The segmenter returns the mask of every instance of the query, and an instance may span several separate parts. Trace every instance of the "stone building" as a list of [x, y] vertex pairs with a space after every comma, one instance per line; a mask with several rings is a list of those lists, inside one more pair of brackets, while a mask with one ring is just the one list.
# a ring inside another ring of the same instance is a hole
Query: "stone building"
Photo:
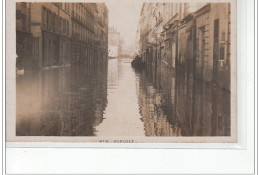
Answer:
[[97, 36], [99, 48], [103, 51], [98, 53], [102, 54], [101, 55], [100, 57], [104, 59], [106, 59], [108, 54], [108, 10], [105, 5], [104, 3], [97, 3], [98, 12], [97, 25]]
[[120, 34], [117, 30], [116, 28], [112, 27], [110, 27], [109, 30], [109, 37], [108, 41], [109, 47], [108, 45], [109, 49], [108, 48], [109, 52], [109, 57], [114, 58], [116, 58], [120, 56], [120, 50], [121, 52], [120, 43]]
[[88, 3], [71, 3], [72, 11], [72, 44], [73, 42], [72, 51], [72, 58], [76, 61], [80, 60], [83, 57], [90, 60], [90, 61], [94, 61], [98, 58], [103, 58], [106, 53], [107, 55], [108, 39], [108, 10], [104, 4]]
[[230, 3], [144, 3], [141, 10], [140, 24], [140, 51], [142, 54], [142, 59], [148, 64], [156, 66], [166, 66], [183, 73], [189, 77], [209, 82], [212, 82], [225, 89], [230, 90]]
[[16, 43], [17, 41], [16, 48], [17, 59], [16, 62], [16, 67], [19, 69], [29, 66], [29, 63], [32, 63], [33, 60], [31, 60], [32, 56], [32, 49], [31, 51], [32, 46], [33, 38], [32, 38], [30, 22], [31, 18], [30, 14], [30, 10], [31, 8], [30, 3], [17, 3], [16, 6]]
[[[17, 52], [18, 58], [24, 55], [20, 50], [25, 51], [25, 49], [19, 49], [22, 44], [20, 40], [26, 36], [21, 34], [22, 24], [27, 26], [22, 30], [29, 35], [25, 38], [30, 38], [32, 44], [28, 48], [30, 55], [25, 58], [29, 64], [33, 64], [33, 63], [39, 67], [44, 67], [68, 65], [72, 62], [82, 61], [87, 59], [91, 61], [106, 58], [107, 53], [108, 31], [108, 10], [104, 3], [97, 4], [95, 3], [26, 3], [16, 2], [17, 10]], [[20, 16], [25, 16], [23, 20]]]

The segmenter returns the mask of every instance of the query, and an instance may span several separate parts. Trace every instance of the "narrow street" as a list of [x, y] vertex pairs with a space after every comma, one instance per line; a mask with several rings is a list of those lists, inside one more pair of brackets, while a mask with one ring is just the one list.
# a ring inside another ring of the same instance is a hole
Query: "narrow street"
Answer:
[[107, 85], [108, 97], [107, 95], [108, 102], [107, 107], [104, 111], [104, 121], [100, 125], [96, 127], [96, 135], [99, 136], [145, 136], [144, 126], [141, 119], [142, 117], [139, 111], [138, 99], [139, 79], [130, 65], [131, 59], [111, 59], [108, 63], [108, 87]]

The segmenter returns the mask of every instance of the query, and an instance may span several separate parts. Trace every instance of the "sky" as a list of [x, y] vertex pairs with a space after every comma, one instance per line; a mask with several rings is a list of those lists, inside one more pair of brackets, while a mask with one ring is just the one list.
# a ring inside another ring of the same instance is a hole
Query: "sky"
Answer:
[[109, 27], [113, 26], [117, 28], [117, 29], [120, 33], [121, 38], [124, 40], [125, 45], [130, 46], [135, 44], [136, 37], [136, 33], [139, 21], [140, 16], [140, 12], [142, 4], [142, 1], [138, 0], [110, 0], [106, 2], [106, 5], [109, 11]]

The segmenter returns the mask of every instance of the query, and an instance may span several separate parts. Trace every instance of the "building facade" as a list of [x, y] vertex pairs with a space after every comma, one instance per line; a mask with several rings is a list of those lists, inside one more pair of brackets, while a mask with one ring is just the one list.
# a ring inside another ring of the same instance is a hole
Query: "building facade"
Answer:
[[141, 10], [140, 24], [140, 39], [139, 46], [143, 61], [152, 66], [166, 66], [173, 69], [177, 72], [181, 72], [188, 77], [208, 82], [212, 82], [225, 89], [230, 90], [230, 7], [230, 3], [144, 3]]
[[[19, 70], [20, 69], [25, 66], [27, 67], [30, 63], [31, 63], [35, 64], [32, 59], [31, 57], [32, 53], [32, 42], [33, 40], [31, 31], [31, 27], [30, 23], [31, 19], [30, 11], [31, 7], [29, 3], [17, 3], [16, 6], [16, 43], [17, 41], [16, 48], [16, 53], [17, 55], [16, 66]], [[18, 56], [19, 54], [19, 58]]]
[[[17, 20], [16, 18], [17, 26], [17, 56], [23, 60], [23, 67], [27, 65], [26, 62], [30, 66], [46, 67], [67, 65], [73, 62], [88, 60], [91, 61], [101, 60], [105, 59], [108, 51], [108, 10], [104, 3], [97, 4], [95, 3], [32, 3], [30, 2], [26, 3], [18, 2], [16, 4]], [[20, 49], [25, 45], [21, 40], [27, 37], [31, 45], [28, 47], [27, 56], [22, 51], [26, 49]]]
[[112, 58], [117, 58], [119, 57], [121, 53], [119, 52], [121, 52], [120, 33], [116, 30], [117, 29], [113, 27], [109, 27], [109, 37], [108, 41], [109, 45], [109, 57]]

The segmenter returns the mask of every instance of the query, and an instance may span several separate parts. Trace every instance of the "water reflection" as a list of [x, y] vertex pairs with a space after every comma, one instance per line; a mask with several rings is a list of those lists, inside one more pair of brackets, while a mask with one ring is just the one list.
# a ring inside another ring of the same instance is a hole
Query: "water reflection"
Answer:
[[104, 112], [104, 116], [105, 120], [98, 126], [96, 128], [97, 132], [96, 135], [99, 136], [144, 136], [144, 126], [139, 111], [137, 91], [138, 87], [138, 79], [136, 79], [135, 73], [131, 66], [129, 59], [113, 59], [109, 60], [108, 67], [108, 104], [106, 109]]
[[140, 112], [142, 116], [142, 120], [144, 121], [145, 133], [148, 136], [230, 136], [230, 93], [218, 88], [213, 85], [198, 81], [196, 81], [180, 72], [176, 74], [175, 72], [164, 67], [160, 67], [156, 68], [150, 65], [144, 70], [136, 72], [140, 77], [140, 85], [138, 97], [138, 101], [140, 108]]
[[194, 80], [186, 76], [182, 73], [177, 73], [164, 67], [159, 67], [155, 68], [150, 65], [143, 70], [135, 71], [130, 64], [131, 60], [125, 59], [112, 59], [107, 62], [95, 63], [87, 63], [75, 64], [67, 67], [57, 68], [41, 71], [26, 71], [24, 75], [17, 77], [17, 105], [16, 132], [17, 136], [133, 136], [230, 136], [230, 93], [218, 88], [213, 85]]
[[103, 121], [103, 112], [107, 104], [107, 62], [101, 63], [84, 63], [72, 65], [69, 67], [57, 68], [41, 71], [28, 71], [22, 76], [17, 77], [17, 120], [16, 135], [21, 136], [90, 136], [94, 135], [94, 127]]

